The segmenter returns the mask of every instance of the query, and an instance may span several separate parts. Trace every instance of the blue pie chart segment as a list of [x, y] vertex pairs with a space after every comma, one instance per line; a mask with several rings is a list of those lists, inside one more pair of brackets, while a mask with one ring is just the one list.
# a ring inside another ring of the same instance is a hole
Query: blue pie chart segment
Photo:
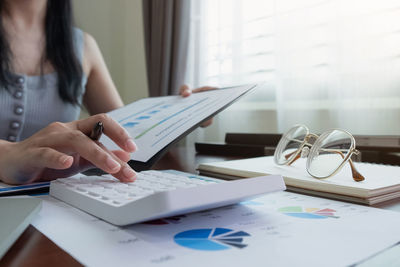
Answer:
[[204, 239], [199, 240], [193, 239], [175, 239], [175, 242], [180, 245], [184, 247], [193, 249], [198, 250], [205, 250], [210, 251], [225, 250], [230, 248], [228, 246], [219, 244], [210, 240]]
[[179, 245], [188, 248], [198, 250], [209, 251], [213, 251], [226, 250], [232, 248], [243, 248], [247, 246], [246, 244], [243, 244], [243, 237], [250, 235], [242, 231], [235, 231], [230, 229], [222, 228], [207, 228], [205, 229], [195, 229], [186, 231], [179, 233], [174, 236], [174, 241]]

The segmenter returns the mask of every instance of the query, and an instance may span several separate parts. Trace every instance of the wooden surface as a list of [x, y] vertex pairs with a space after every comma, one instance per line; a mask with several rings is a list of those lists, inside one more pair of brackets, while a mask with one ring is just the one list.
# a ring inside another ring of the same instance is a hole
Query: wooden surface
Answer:
[[[0, 261], [0, 267], [5, 266], [28, 266], [32, 267], [37, 266], [55, 266], [59, 267], [68, 266], [80, 266], [82, 265], [60, 248], [40, 232], [30, 225]], [[196, 155], [193, 147], [188, 148], [182, 147], [175, 147], [162, 158], [154, 167], [154, 169], [172, 169], [195, 173], [196, 171], [196, 166], [200, 163], [236, 159], [232, 157], [211, 156], [203, 155]], [[381, 208], [400, 211], [400, 200], [378, 205]]]
[[82, 265], [60, 248], [30, 224], [25, 231], [13, 245], [0, 261], [0, 266], [61, 266], [80, 266]]

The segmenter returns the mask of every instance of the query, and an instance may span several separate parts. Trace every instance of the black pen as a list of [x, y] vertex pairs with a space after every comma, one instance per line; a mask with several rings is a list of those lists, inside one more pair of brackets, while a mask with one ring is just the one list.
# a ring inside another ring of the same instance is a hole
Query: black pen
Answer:
[[96, 123], [91, 132], [89, 137], [93, 140], [96, 141], [98, 141], [100, 138], [103, 132], [104, 128], [103, 123], [100, 121]]

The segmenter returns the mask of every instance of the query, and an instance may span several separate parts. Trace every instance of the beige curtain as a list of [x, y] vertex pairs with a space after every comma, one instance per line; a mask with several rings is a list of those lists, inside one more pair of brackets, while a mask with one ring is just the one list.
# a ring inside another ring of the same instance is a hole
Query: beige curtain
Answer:
[[189, 35], [190, 1], [184, 0], [143, 0], [143, 14], [145, 33], [145, 40], [147, 72], [150, 96], [159, 96], [172, 94], [176, 94], [180, 86], [184, 80], [187, 61]]

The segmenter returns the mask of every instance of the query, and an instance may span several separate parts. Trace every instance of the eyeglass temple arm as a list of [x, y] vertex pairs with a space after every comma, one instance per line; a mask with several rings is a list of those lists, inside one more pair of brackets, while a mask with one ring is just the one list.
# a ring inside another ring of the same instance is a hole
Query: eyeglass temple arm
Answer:
[[[352, 175], [354, 181], [359, 182], [365, 180], [365, 177], [358, 172], [351, 159], [348, 160], [350, 161], [348, 161], [351, 167]], [[336, 150], [328, 150], [331, 152], [339, 154], [342, 158], [343, 159], [345, 158], [344, 154], [340, 151]], [[296, 156], [288, 165], [290, 165], [300, 158], [301, 156], [301, 154], [299, 152]], [[295, 151], [284, 156], [287, 159], [295, 153], [298, 151]]]
[[[351, 167], [352, 174], [353, 178], [354, 181], [359, 182], [365, 180], [365, 177], [358, 172], [351, 159], [348, 160], [350, 161], [348, 161]], [[340, 155], [342, 158], [343, 159], [345, 158], [344, 154], [340, 151], [336, 150], [329, 150]]]
[[[301, 155], [302, 154], [298, 153], [295, 158], [288, 163], [289, 166], [301, 157]], [[295, 151], [290, 153], [286, 155], [285, 156], [286, 161], [288, 158], [289, 158], [294, 154], [298, 152], [299, 151]]]

